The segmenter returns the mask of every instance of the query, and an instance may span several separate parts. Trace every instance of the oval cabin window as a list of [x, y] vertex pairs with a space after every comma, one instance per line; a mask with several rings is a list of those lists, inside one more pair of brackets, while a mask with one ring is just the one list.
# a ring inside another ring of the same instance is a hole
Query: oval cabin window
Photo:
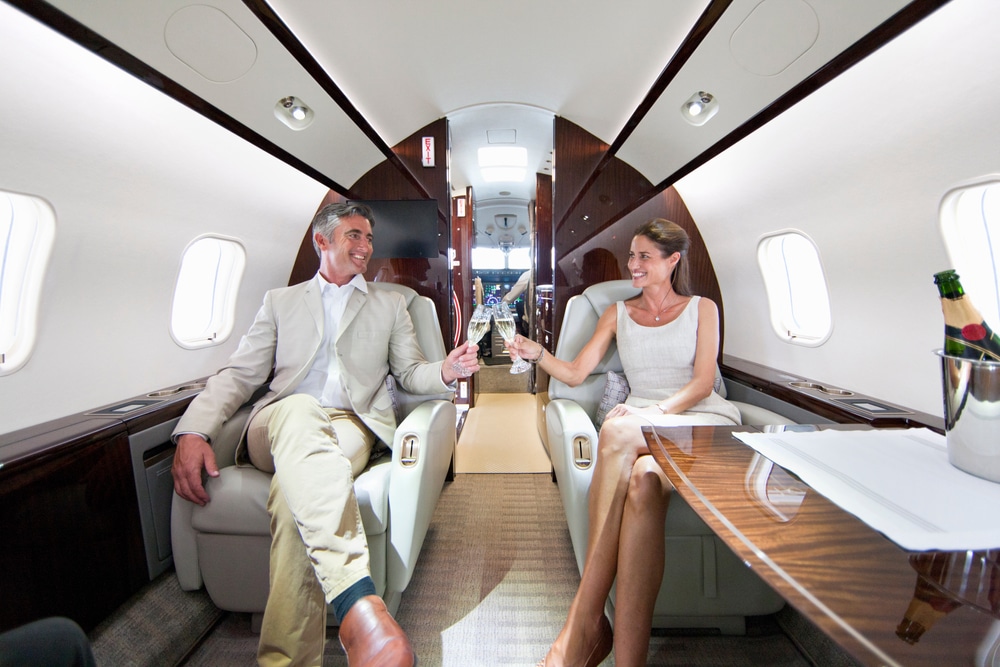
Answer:
[[963, 288], [989, 325], [995, 330], [1000, 330], [1000, 222], [1000, 176], [994, 175], [954, 189], [947, 193], [942, 201], [940, 213], [940, 230], [952, 266], [938, 269], [954, 268], [961, 278]]
[[48, 202], [33, 196], [8, 192], [0, 190], [0, 376], [15, 372], [26, 363], [34, 347], [37, 331], [37, 317], [42, 285], [55, 234], [55, 214]]
[[184, 251], [174, 293], [171, 322], [171, 335], [178, 344], [189, 349], [204, 347], [221, 343], [231, 335], [234, 325], [236, 300], [245, 265], [245, 250], [238, 241], [215, 236], [205, 236], [195, 240]]
[[765, 236], [759, 243], [757, 257], [768, 298], [772, 328], [781, 339], [790, 343], [807, 346], [819, 346], [829, 338], [832, 330], [832, 322], [828, 289], [818, 249], [810, 238], [797, 231], [783, 231]]

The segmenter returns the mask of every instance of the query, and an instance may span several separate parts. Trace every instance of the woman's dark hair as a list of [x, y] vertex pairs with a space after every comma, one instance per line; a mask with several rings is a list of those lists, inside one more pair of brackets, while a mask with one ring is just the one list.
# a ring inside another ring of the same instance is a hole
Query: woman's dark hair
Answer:
[[684, 296], [691, 295], [688, 269], [687, 254], [690, 244], [690, 238], [685, 230], [678, 224], [662, 218], [657, 218], [644, 223], [635, 231], [634, 236], [644, 236], [657, 245], [661, 252], [661, 257], [667, 257], [676, 252], [680, 253], [680, 258], [673, 271], [671, 278], [672, 287], [677, 294]]

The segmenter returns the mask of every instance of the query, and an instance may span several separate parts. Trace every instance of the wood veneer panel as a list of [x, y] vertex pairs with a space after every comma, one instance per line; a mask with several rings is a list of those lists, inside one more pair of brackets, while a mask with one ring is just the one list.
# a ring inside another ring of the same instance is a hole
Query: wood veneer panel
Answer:
[[[653, 218], [664, 218], [674, 221], [686, 230], [691, 240], [688, 256], [689, 275], [692, 293], [712, 299], [718, 305], [720, 313], [720, 359], [724, 348], [725, 332], [725, 311], [720, 288], [706, 245], [694, 220], [679, 194], [674, 188], [668, 188], [640, 206], [601, 228], [588, 230], [591, 235], [583, 245], [574, 235], [564, 235], [564, 230], [557, 231], [555, 238], [555, 253], [557, 260], [564, 264], [576, 256], [583, 269], [584, 279], [581, 285], [569, 286], [564, 270], [556, 268], [555, 311], [555, 330], [557, 339], [567, 301], [573, 296], [582, 292], [591, 284], [611, 279], [628, 278], [627, 257], [634, 231], [642, 224]], [[616, 259], [618, 263], [613, 272], [601, 271], [595, 272], [588, 269], [586, 253], [595, 248], [605, 250], [605, 254]]]
[[[866, 424], [875, 427], [927, 427], [940, 433], [944, 433], [944, 423], [941, 417], [922, 412], [910, 411], [900, 407], [903, 413], [879, 415], [852, 411], [837, 401], [837, 397], [824, 397], [821, 392], [797, 389], [790, 382], [801, 382], [826, 386], [822, 381], [781, 372], [766, 366], [729, 355], [725, 355], [720, 366], [724, 377], [741, 382], [768, 395], [806, 410], [818, 416], [840, 423]], [[880, 399], [853, 392], [851, 398], [869, 400], [885, 404]]]
[[[934, 553], [947, 559], [947, 552], [909, 553], [798, 481], [795, 489], [804, 495], [801, 504], [793, 511], [786, 509], [784, 519], [776, 517], [748, 479], [748, 474], [759, 467], [753, 449], [732, 438], [731, 432], [753, 428], [696, 426], [657, 430], [663, 447], [658, 445], [649, 426], [643, 429], [652, 453], [678, 491], [726, 544], [789, 602], [841, 646], [865, 664], [938, 665], [949, 664], [973, 664], [975, 649], [988, 645], [988, 635], [1000, 613], [998, 606], [988, 602], [977, 607], [950, 587], [936, 587], [937, 602], [960, 602], [951, 612], [941, 617], [915, 644], [906, 643], [896, 632], [912, 601], [922, 573], [927, 581], [927, 570], [919, 564]], [[1000, 576], [994, 566], [979, 573], [986, 578], [972, 588], [1000, 588]], [[821, 428], [866, 428], [833, 426]]]
[[66, 429], [49, 432], [53, 445], [41, 448], [35, 456], [24, 458], [0, 471], [0, 532], [3, 536], [0, 565], [4, 580], [0, 619], [0, 631], [46, 616], [60, 615], [72, 618], [89, 631], [145, 584], [148, 580], [127, 434], [123, 423], [103, 421], [103, 428], [93, 429], [94, 420], [85, 420], [77, 437], [62, 438]]
[[554, 136], [555, 172], [553, 208], [553, 224], [556, 229], [560, 228], [582, 189], [607, 152], [609, 146], [579, 126], [563, 118], [557, 116], [554, 120]]
[[[447, 120], [441, 119], [419, 130], [393, 148], [395, 159], [381, 162], [366, 173], [350, 189], [350, 198], [331, 190], [320, 205], [353, 199], [370, 200], [408, 200], [434, 198], [438, 204], [438, 257], [429, 259], [388, 258], [371, 261], [365, 276], [367, 280], [382, 279], [411, 287], [435, 303], [446, 349], [452, 349], [451, 267], [448, 253], [451, 237], [450, 222], [451, 216], [450, 205], [451, 199], [447, 181]], [[319, 268], [319, 260], [312, 246], [310, 221], [304, 221], [304, 236], [291, 272], [289, 285], [311, 279]], [[421, 167], [421, 141], [424, 136], [433, 136], [435, 141], [435, 168]], [[378, 219], [374, 231], [378, 244]]]
[[[538, 285], [555, 285], [555, 276], [553, 262], [554, 235], [553, 220], [553, 180], [550, 175], [538, 173], [536, 177], [536, 198], [534, 208], [534, 227], [535, 231], [534, 246], [535, 279], [536, 289], [534, 296], [535, 301], [532, 305], [535, 311], [534, 331], [531, 337], [537, 341], [545, 341], [547, 332], [551, 335], [555, 330], [555, 311], [550, 307], [552, 298], [546, 297], [540, 301], [537, 289]], [[535, 393], [541, 395], [547, 392], [549, 376], [544, 370], [535, 366]]]

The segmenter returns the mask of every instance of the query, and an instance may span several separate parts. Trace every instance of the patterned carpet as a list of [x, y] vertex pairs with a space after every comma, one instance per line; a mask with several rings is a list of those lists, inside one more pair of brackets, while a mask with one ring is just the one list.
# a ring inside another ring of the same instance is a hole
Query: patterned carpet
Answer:
[[95, 660], [99, 667], [169, 667], [183, 663], [187, 653], [226, 614], [215, 607], [205, 591], [185, 592], [181, 590], [174, 572], [170, 570], [154, 580], [90, 633]]
[[[416, 573], [404, 595], [397, 616], [419, 655], [421, 667], [530, 666], [539, 660], [558, 633], [579, 580], [557, 489], [548, 474], [461, 474], [446, 485], [425, 542]], [[157, 601], [138, 600], [104, 626], [95, 641], [100, 666], [181, 664], [191, 667], [254, 666], [257, 636], [251, 632], [249, 614], [227, 614], [214, 628], [215, 612], [204, 593], [182, 593], [171, 573], [157, 581], [145, 595]], [[806, 667], [809, 663], [771, 618], [749, 619], [747, 637], [655, 633], [651, 643], [648, 665], [673, 665]], [[329, 629], [324, 667], [346, 667], [335, 629]], [[181, 663], [176, 662], [209, 628], [212, 632]], [[602, 665], [615, 664], [611, 656]], [[813, 664], [837, 664], [823, 660]]]

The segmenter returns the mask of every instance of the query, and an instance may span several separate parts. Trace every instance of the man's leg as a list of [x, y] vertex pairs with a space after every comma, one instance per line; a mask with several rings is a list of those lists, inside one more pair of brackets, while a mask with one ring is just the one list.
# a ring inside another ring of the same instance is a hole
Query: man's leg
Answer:
[[[268, 506], [272, 533], [270, 591], [261, 632], [259, 660], [262, 665], [320, 665], [325, 637], [325, 604], [370, 575], [367, 543], [353, 489], [352, 462], [341, 448], [329, 415], [311, 396], [294, 395], [266, 407], [254, 419], [248, 432], [248, 451], [255, 467], [274, 474]], [[353, 422], [338, 420], [346, 445], [360, 462], [358, 439], [370, 448], [375, 436], [351, 433]]]
[[269, 594], [261, 629], [258, 650], [258, 663], [261, 667], [298, 666], [317, 666], [322, 664], [326, 629], [326, 600], [295, 523], [275, 475], [272, 479], [267, 507], [271, 520], [272, 545], [270, 553]]
[[351, 665], [410, 665], [415, 662], [409, 642], [376, 594], [370, 576], [367, 545], [353, 488], [353, 476], [363, 470], [376, 438], [353, 413], [321, 408], [315, 400], [306, 396], [291, 396], [261, 411], [250, 426], [248, 442], [251, 461], [262, 470], [274, 473], [268, 507], [272, 518], [271, 587], [263, 624], [258, 659], [262, 665], [321, 664], [325, 633], [325, 603], [332, 602], [340, 623], [340, 636]]

